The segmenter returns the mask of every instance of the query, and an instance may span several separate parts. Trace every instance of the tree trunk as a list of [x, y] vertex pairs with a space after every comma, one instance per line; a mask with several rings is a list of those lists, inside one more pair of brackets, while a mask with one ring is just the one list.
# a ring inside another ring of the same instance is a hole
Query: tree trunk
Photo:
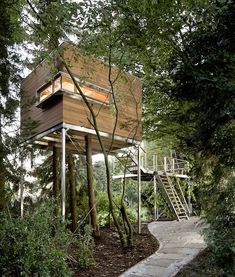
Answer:
[[[2, 140], [2, 116], [0, 112], [0, 211], [3, 211], [5, 207], [6, 198], [5, 195], [5, 174], [4, 161], [3, 156], [4, 148]], [[0, 104], [1, 106], [1, 102]]]
[[69, 153], [68, 154], [68, 167], [69, 175], [70, 193], [70, 208], [72, 224], [71, 225], [71, 229], [74, 233], [75, 229], [76, 231], [78, 219], [77, 207], [77, 203], [76, 186], [76, 181], [75, 166], [73, 157], [71, 152]]
[[91, 224], [93, 231], [93, 236], [98, 237], [100, 236], [99, 227], [97, 223], [97, 216], [95, 198], [94, 187], [93, 176], [92, 157], [91, 137], [90, 136], [86, 136], [85, 138], [86, 144], [86, 149], [87, 169], [87, 176], [88, 190], [89, 204], [90, 214]]
[[60, 152], [58, 148], [54, 146], [53, 147], [53, 198], [55, 199], [56, 203], [56, 208], [55, 213], [57, 217], [59, 214], [59, 194], [60, 188], [59, 171], [60, 164], [59, 162], [59, 158]]

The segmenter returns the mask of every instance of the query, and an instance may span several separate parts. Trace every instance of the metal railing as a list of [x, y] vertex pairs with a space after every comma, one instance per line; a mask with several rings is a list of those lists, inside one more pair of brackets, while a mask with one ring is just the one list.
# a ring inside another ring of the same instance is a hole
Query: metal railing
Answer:
[[[148, 171], [164, 171], [168, 173], [176, 174], [185, 175], [189, 172], [189, 162], [186, 160], [164, 156], [161, 156], [157, 154], [148, 154], [145, 150], [141, 148], [140, 159], [140, 164], [142, 167]], [[127, 155], [129, 155], [132, 160], [136, 160], [137, 162], [137, 157], [135, 157], [135, 155], [136, 151], [134, 147], [130, 147], [125, 151]]]

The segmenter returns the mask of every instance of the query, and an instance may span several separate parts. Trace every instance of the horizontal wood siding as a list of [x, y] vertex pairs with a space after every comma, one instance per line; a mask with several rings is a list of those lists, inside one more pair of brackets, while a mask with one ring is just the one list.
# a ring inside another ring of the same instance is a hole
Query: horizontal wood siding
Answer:
[[[56, 101], [53, 106], [50, 107], [50, 109], [42, 109], [35, 107], [36, 99], [36, 93], [35, 95], [36, 90], [45, 83], [49, 81], [55, 73], [51, 73], [50, 69], [51, 67], [45, 63], [42, 63], [26, 78], [23, 80], [21, 88], [22, 93], [21, 94], [21, 123], [22, 129], [30, 129], [28, 133], [29, 136], [40, 133], [62, 122], [62, 116], [63, 110], [62, 105], [62, 101]], [[33, 124], [34, 128], [31, 128]]]
[[[40, 133], [62, 122], [79, 126], [94, 129], [89, 121], [91, 117], [90, 113], [84, 102], [80, 99], [64, 94], [62, 98], [50, 105], [50, 108], [44, 109], [34, 107], [35, 101], [35, 91], [45, 83], [49, 81], [56, 72], [56, 69], [52, 74], [51, 69], [52, 67], [43, 62], [22, 82], [21, 120], [22, 125], [26, 125], [30, 120], [37, 121], [38, 125], [32, 133]], [[118, 120], [115, 135], [138, 140], [142, 140], [142, 126], [141, 122], [142, 110], [142, 99], [141, 84], [139, 80], [133, 76], [129, 74], [121, 72], [116, 68], [112, 68], [112, 80], [117, 79], [114, 84], [114, 91], [118, 109]], [[66, 44], [64, 44], [64, 57], [71, 66], [71, 70], [74, 75], [79, 78], [90, 82], [101, 87], [111, 90], [110, 84], [108, 78], [109, 74], [109, 70], [108, 66], [97, 60], [90, 57], [86, 57], [74, 51], [73, 47], [66, 48]], [[112, 134], [115, 123], [115, 109], [111, 95], [110, 106], [101, 105], [98, 103], [90, 102], [93, 109], [97, 117], [98, 126], [100, 131], [106, 132]], [[59, 68], [63, 71], [66, 72], [66, 68]]]
[[[118, 108], [118, 122], [115, 134], [121, 136], [138, 140], [142, 140], [142, 125], [141, 121], [142, 113], [142, 97], [141, 84], [139, 79], [127, 73], [121, 72], [117, 68], [113, 67], [111, 72], [112, 80], [116, 79], [118, 77], [114, 84], [114, 92]], [[105, 88], [111, 91], [111, 87], [109, 81], [109, 67], [96, 59], [81, 55], [81, 53], [75, 50], [69, 45], [64, 54], [65, 59], [69, 62], [72, 73], [85, 81], [89, 81], [97, 85]], [[108, 107], [104, 106], [100, 109], [100, 104], [91, 104], [96, 114], [98, 114], [97, 119], [99, 130], [105, 132], [112, 133], [113, 131], [115, 120], [115, 111], [113, 103]], [[86, 119], [89, 112], [86, 108], [81, 109], [80, 105], [76, 104], [72, 105], [72, 101], [66, 101], [64, 104], [64, 122], [79, 125], [84, 117], [84, 126], [90, 126]], [[75, 118], [75, 112], [77, 116]], [[66, 72], [65, 67], [64, 70]]]

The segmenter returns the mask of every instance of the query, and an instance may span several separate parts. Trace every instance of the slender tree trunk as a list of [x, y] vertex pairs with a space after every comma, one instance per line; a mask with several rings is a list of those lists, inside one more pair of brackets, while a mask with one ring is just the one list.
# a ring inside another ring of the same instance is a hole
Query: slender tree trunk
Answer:
[[124, 198], [126, 190], [126, 177], [127, 165], [129, 157], [128, 156], [125, 163], [124, 176], [124, 177], [122, 185], [122, 191], [121, 202], [121, 206], [120, 210], [122, 215], [123, 220], [126, 233], [127, 237], [127, 245], [128, 247], [132, 247], [133, 245], [133, 231], [131, 223], [128, 217], [124, 201]]
[[89, 205], [90, 213], [91, 225], [93, 229], [93, 234], [95, 237], [99, 237], [100, 236], [99, 227], [97, 223], [97, 216], [95, 198], [94, 187], [93, 176], [92, 157], [92, 150], [91, 143], [92, 143], [90, 135], [85, 137], [86, 143], [86, 148], [87, 168], [87, 177], [88, 189]]
[[53, 147], [53, 198], [55, 199], [56, 203], [56, 208], [55, 213], [57, 217], [59, 214], [59, 196], [60, 188], [59, 171], [60, 164], [59, 160], [60, 152], [58, 148], [54, 146]]
[[77, 203], [76, 184], [76, 179], [75, 168], [74, 159], [71, 152], [69, 153], [68, 154], [68, 167], [69, 175], [70, 193], [70, 208], [72, 224], [71, 225], [71, 229], [74, 233], [75, 229], [76, 231], [78, 219], [77, 207]]
[[[3, 163], [3, 149], [2, 134], [2, 117], [1, 112], [2, 112], [0, 108], [0, 211], [3, 211], [5, 206], [6, 197], [5, 196], [5, 169]], [[1, 102], [0, 104], [1, 106]]]
[[92, 121], [88, 119], [91, 124], [95, 130], [100, 146], [104, 156], [104, 160], [106, 169], [107, 187], [107, 190], [109, 202], [110, 211], [113, 218], [114, 224], [117, 229], [122, 246], [125, 247], [126, 243], [125, 237], [124, 236], [117, 218], [114, 211], [112, 195], [112, 190], [111, 175], [110, 171], [108, 158], [108, 154], [105, 149], [105, 147], [100, 134], [99, 131], [96, 119], [96, 116], [90, 104], [76, 80], [69, 67], [66, 63], [62, 56], [60, 55], [61, 60], [66, 69], [74, 84], [80, 94], [91, 114]]

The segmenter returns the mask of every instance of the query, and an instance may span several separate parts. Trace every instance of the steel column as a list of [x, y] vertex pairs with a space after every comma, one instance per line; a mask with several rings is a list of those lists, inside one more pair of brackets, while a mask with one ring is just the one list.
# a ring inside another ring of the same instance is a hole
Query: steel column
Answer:
[[20, 215], [22, 219], [24, 215], [24, 194], [23, 196], [24, 190], [24, 181], [23, 166], [23, 159], [21, 159], [21, 169], [20, 184]]
[[65, 185], [66, 171], [66, 166], [65, 162], [66, 156], [66, 130], [67, 129], [63, 128], [61, 130], [61, 142], [62, 146], [61, 150], [62, 154], [61, 161], [61, 192], [62, 204], [61, 202], [62, 208], [62, 221], [65, 221], [65, 211], [66, 193]]
[[141, 234], [141, 169], [140, 165], [141, 163], [140, 150], [140, 146], [138, 146], [138, 168], [137, 172], [138, 178], [138, 233]]
[[153, 176], [154, 190], [154, 219], [156, 222], [157, 218], [157, 193], [156, 178], [156, 173], [155, 171]]

